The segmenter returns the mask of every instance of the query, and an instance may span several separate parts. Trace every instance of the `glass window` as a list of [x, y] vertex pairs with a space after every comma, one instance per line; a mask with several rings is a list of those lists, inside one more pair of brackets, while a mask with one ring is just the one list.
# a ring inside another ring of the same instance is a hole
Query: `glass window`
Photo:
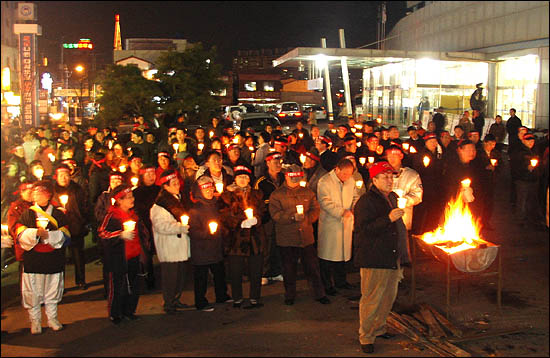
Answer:
[[274, 82], [264, 82], [263, 89], [263, 91], [270, 91], [268, 92], [274, 91]]
[[256, 91], [257, 85], [258, 84], [254, 81], [250, 81], [252, 82], [246, 82], [244, 85], [244, 87], [246, 91]]

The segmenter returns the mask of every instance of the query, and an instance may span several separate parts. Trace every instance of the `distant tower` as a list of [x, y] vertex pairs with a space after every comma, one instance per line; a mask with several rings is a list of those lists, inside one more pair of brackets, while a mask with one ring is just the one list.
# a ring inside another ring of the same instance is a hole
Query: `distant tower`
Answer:
[[115, 25], [114, 44], [114, 50], [122, 50], [121, 39], [121, 34], [119, 20], [119, 16], [117, 13], [115, 16]]

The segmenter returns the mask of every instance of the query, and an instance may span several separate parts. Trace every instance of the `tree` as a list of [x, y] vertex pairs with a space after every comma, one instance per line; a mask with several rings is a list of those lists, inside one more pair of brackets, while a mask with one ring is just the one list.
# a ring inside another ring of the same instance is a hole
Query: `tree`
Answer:
[[158, 104], [154, 101], [154, 97], [160, 97], [162, 93], [157, 82], [147, 79], [143, 77], [140, 69], [136, 66], [130, 65], [126, 66], [116, 65], [110, 65], [99, 74], [98, 84], [102, 87], [102, 94], [98, 101], [100, 108], [98, 115], [100, 121], [107, 123], [116, 123], [122, 119], [140, 115], [150, 119], [157, 111]]
[[220, 92], [224, 87], [224, 83], [221, 79], [221, 65], [214, 62], [216, 55], [215, 46], [209, 50], [204, 49], [202, 44], [198, 43], [184, 52], [170, 51], [162, 54], [157, 61], [158, 72], [155, 74], [155, 78], [160, 80], [160, 86], [163, 92], [162, 101], [163, 112], [173, 118], [185, 113], [192, 120], [206, 121], [211, 113], [218, 107], [220, 101], [211, 94]]

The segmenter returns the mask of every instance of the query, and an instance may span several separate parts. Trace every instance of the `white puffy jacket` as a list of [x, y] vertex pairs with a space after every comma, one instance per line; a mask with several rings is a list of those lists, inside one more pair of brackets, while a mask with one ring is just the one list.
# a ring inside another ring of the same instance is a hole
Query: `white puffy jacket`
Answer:
[[191, 255], [190, 248], [190, 241], [188, 235], [183, 233], [183, 226], [164, 208], [155, 204], [151, 207], [150, 212], [154, 241], [157, 255], [160, 262], [176, 262], [187, 261]]
[[407, 167], [403, 167], [399, 169], [397, 174], [394, 174], [393, 189], [397, 193], [399, 188], [402, 192], [401, 198], [402, 197], [407, 199], [404, 216], [402, 218], [407, 230], [411, 230], [413, 214], [413, 207], [422, 202], [423, 190], [422, 183], [419, 174], [413, 169]]

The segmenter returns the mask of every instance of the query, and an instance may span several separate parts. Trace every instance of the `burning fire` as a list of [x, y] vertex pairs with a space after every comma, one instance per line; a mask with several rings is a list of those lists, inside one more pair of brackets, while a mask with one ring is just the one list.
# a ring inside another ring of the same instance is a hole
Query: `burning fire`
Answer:
[[428, 244], [436, 246], [450, 255], [462, 251], [479, 247], [481, 245], [487, 245], [488, 243], [480, 238], [480, 227], [479, 222], [474, 219], [468, 205], [464, 203], [461, 193], [455, 199], [448, 203], [445, 212], [445, 220], [443, 227], [439, 227], [435, 230], [422, 235], [422, 240]]

